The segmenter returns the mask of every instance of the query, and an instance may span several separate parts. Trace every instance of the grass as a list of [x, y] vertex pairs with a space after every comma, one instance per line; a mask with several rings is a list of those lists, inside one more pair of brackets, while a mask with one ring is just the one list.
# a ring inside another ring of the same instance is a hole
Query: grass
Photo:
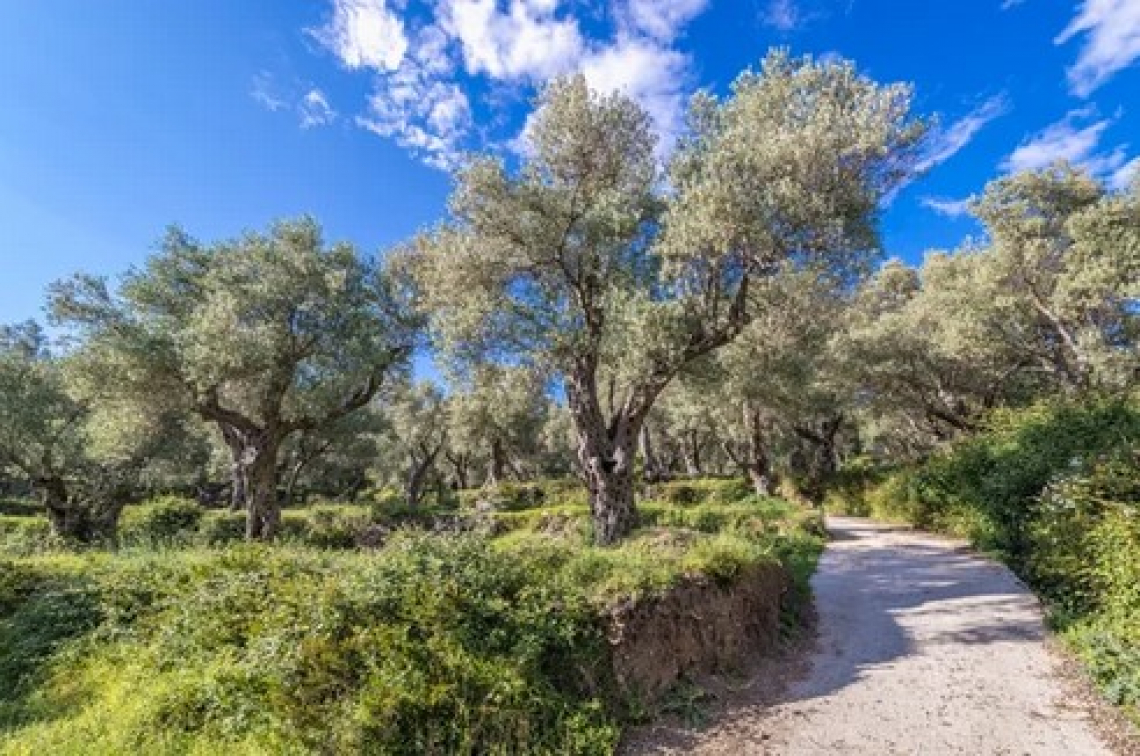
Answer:
[[[235, 753], [599, 754], [613, 752], [629, 710], [609, 676], [604, 610], [616, 601], [663, 591], [697, 574], [730, 583], [746, 566], [781, 561], [798, 577], [801, 591], [822, 545], [807, 514], [781, 502], [750, 500], [727, 504], [686, 505], [684, 516], [665, 503], [645, 505], [645, 527], [617, 549], [588, 546], [588, 513], [575, 504], [496, 513], [506, 526], [496, 538], [474, 533], [447, 536], [402, 529], [379, 550], [344, 549], [335, 537], [320, 545], [298, 539], [269, 547], [223, 542], [211, 547], [201, 538], [212, 518], [233, 518], [227, 512], [194, 516], [170, 500], [129, 511], [123, 525], [133, 535], [116, 551], [66, 552], [59, 548], [0, 559], [0, 754]], [[288, 512], [286, 517], [304, 523], [306, 538], [349, 521], [375, 519], [368, 507], [321, 506]]]

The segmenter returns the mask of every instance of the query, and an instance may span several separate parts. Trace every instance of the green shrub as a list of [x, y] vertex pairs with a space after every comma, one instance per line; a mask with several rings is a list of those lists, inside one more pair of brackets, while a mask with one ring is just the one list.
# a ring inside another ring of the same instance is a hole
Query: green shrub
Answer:
[[44, 510], [41, 503], [32, 499], [22, 499], [0, 498], [0, 515], [18, 517], [32, 517], [42, 515]]
[[143, 504], [129, 507], [124, 512], [120, 522], [120, 540], [129, 543], [168, 543], [189, 542], [196, 536], [206, 510], [194, 500], [168, 496], [151, 500]]
[[753, 494], [753, 489], [748, 482], [740, 478], [707, 478], [703, 479], [688, 479], [669, 481], [653, 485], [649, 489], [647, 498], [659, 500], [672, 505], [683, 506], [702, 504], [730, 504], [746, 498]]
[[0, 515], [0, 553], [17, 556], [47, 552], [64, 546], [63, 542], [52, 534], [46, 515], [42, 515], [34, 517]]
[[496, 486], [460, 491], [458, 495], [461, 508], [470, 510], [483, 503], [498, 511], [514, 512], [530, 509], [559, 506], [587, 506], [587, 493], [580, 481], [573, 479], [542, 479], [535, 481], [521, 482], [505, 481]]
[[246, 515], [241, 511], [212, 510], [205, 513], [200, 523], [199, 536], [200, 542], [212, 546], [218, 546], [243, 540], [245, 535]]
[[[0, 753], [105, 754], [132, 753], [301, 753], [612, 754], [629, 709], [612, 680], [601, 610], [617, 600], [667, 588], [695, 573], [729, 581], [749, 565], [781, 559], [801, 570], [818, 553], [819, 539], [803, 532], [800, 510], [773, 500], [752, 499], [721, 508], [726, 529], [712, 533], [649, 526], [615, 549], [588, 546], [579, 527], [588, 524], [588, 510], [577, 505], [497, 513], [494, 517], [530, 523], [500, 538], [396, 533], [381, 551], [350, 551], [310, 547], [326, 538], [342, 546], [345, 528], [370, 521], [366, 508], [331, 504], [286, 511], [285, 519], [299, 543], [48, 555], [0, 562]], [[241, 537], [242, 513], [209, 511], [200, 520], [199, 539]], [[675, 509], [694, 517], [701, 508]]]
[[[97, 603], [92, 612], [64, 593], [36, 593], [5, 620], [5, 628], [54, 627], [74, 638], [76, 628], [90, 629], [92, 617], [106, 618], [66, 665], [44, 680], [35, 707], [16, 705], [6, 726], [25, 724], [10, 741], [15, 749], [32, 742], [52, 753], [230, 751], [252, 741], [275, 752], [492, 753], [610, 753], [616, 743], [617, 727], [603, 700], [601, 659], [605, 641], [584, 599], [559, 589], [557, 580], [536, 580], [531, 565], [520, 559], [502, 559], [480, 539], [405, 536], [374, 557], [350, 555], [331, 560], [321, 552], [244, 547], [158, 568], [148, 559], [90, 571], [101, 585], [85, 594]], [[22, 641], [6, 643], [4, 660], [39, 659]], [[91, 728], [92, 723], [118, 709], [114, 727]], [[61, 715], [35, 721], [43, 706]], [[56, 620], [66, 613], [76, 617], [64, 627]], [[38, 646], [53, 649], [54, 637]], [[116, 588], [131, 585], [128, 596]]]

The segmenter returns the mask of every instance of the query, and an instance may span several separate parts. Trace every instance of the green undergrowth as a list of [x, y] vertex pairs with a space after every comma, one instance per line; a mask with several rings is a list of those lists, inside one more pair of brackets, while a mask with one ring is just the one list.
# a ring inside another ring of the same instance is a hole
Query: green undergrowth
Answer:
[[1056, 402], [993, 414], [984, 431], [955, 444], [918, 466], [887, 470], [857, 464], [840, 476], [827, 503], [831, 510], [898, 521], [969, 538], [977, 547], [1005, 561], [1048, 602], [1051, 623], [1075, 651], [1108, 698], [1140, 724], [1140, 402], [1118, 398], [1083, 402]]
[[[646, 505], [646, 526], [616, 549], [587, 546], [587, 514], [571, 504], [561, 514], [561, 527], [550, 527], [550, 515], [494, 536], [477, 533], [446, 535], [398, 529], [380, 550], [338, 549], [291, 542], [271, 546], [183, 544], [157, 539], [109, 550], [57, 551], [0, 559], [0, 754], [293, 754], [338, 753], [429, 754], [611, 754], [633, 710], [618, 692], [608, 663], [604, 616], [612, 602], [662, 591], [697, 574], [728, 583], [751, 565], [782, 562], [803, 587], [822, 545], [813, 516], [774, 500], [735, 503], [715, 528], [703, 517], [700, 528], [669, 524], [664, 505]], [[136, 511], [131, 528], [153, 520]]]

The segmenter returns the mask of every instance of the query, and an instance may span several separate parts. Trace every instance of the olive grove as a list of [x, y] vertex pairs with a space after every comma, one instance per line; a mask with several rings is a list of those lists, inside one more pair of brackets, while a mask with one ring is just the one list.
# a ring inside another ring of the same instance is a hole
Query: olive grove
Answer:
[[861, 76], [847, 63], [821, 63], [772, 52], [759, 72], [742, 74], [725, 100], [700, 95], [692, 105], [691, 128], [663, 175], [655, 157], [656, 142], [647, 113], [626, 96], [593, 94], [581, 77], [554, 82], [544, 92], [528, 132], [529, 149], [516, 171], [488, 156], [460, 170], [450, 204], [451, 219], [412, 242], [403, 254], [442, 350], [469, 359], [523, 360], [559, 375], [578, 436], [578, 462], [588, 484], [596, 542], [612, 544], [635, 527], [634, 476], [637, 446], [643, 423], [659, 395], [685, 366], [732, 341], [751, 319], [750, 294], [757, 281], [808, 265], [848, 266], [854, 257], [877, 250], [875, 221], [882, 196], [908, 177], [925, 124], [910, 117], [910, 90], [904, 86], [881, 86]]

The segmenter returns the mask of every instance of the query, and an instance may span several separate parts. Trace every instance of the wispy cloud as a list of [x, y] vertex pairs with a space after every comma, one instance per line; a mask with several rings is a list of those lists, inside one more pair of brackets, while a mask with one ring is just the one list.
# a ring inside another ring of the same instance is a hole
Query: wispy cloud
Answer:
[[1084, 41], [1075, 64], [1067, 70], [1070, 92], [1082, 97], [1088, 96], [1118, 72], [1129, 66], [1140, 57], [1140, 3], [1136, 0], [1083, 0], [1075, 17], [1055, 39], [1056, 44], [1063, 44], [1078, 36], [1083, 36]]
[[657, 0], [629, 0], [625, 10], [626, 23], [633, 29], [663, 42], [671, 41], [689, 22], [706, 10], [712, 0], [671, 0], [664, 2]]
[[314, 88], [305, 94], [298, 106], [301, 127], [307, 129], [332, 124], [337, 119], [337, 113], [330, 105], [326, 96], [321, 90]]
[[250, 96], [263, 107], [272, 112], [276, 112], [288, 107], [288, 103], [280, 91], [272, 74], [263, 70], [254, 76], [251, 87]]
[[917, 166], [918, 171], [926, 171], [948, 160], [968, 145], [986, 124], [1010, 111], [1010, 104], [1006, 95], [1000, 94], [989, 98], [965, 116], [936, 132], [931, 139], [924, 155]]
[[808, 18], [802, 9], [795, 0], [770, 0], [761, 14], [761, 21], [766, 25], [779, 31], [786, 33], [798, 30], [807, 22]]
[[921, 204], [939, 214], [949, 217], [955, 218], [960, 217], [968, 213], [970, 205], [973, 200], [973, 196], [960, 199], [952, 199], [928, 196], [920, 199]]
[[673, 46], [688, 24], [707, 8], [711, 0], [615, 0], [611, 8], [612, 29], [599, 35], [595, 23], [585, 24], [579, 14], [591, 12], [583, 3], [561, 0], [439, 0], [330, 0], [333, 9], [326, 25], [308, 32], [339, 59], [344, 68], [371, 70], [375, 87], [364, 111], [355, 117], [354, 122], [411, 150], [429, 165], [446, 169], [460, 162], [464, 149], [476, 142], [474, 110], [487, 105], [471, 93], [472, 85], [522, 99], [554, 76], [581, 70], [596, 90], [625, 92], [646, 106], [667, 146], [680, 130], [691, 81], [692, 59]]
[[1002, 164], [1003, 169], [1013, 172], [1040, 169], [1061, 161], [1084, 167], [1095, 175], [1106, 176], [1121, 168], [1127, 160], [1125, 146], [1118, 146], [1107, 151], [1101, 151], [1100, 144], [1103, 134], [1114, 122], [1110, 119], [1096, 119], [1095, 110], [1091, 107], [1069, 112], [1064, 118], [1031, 136], [1015, 149]]

